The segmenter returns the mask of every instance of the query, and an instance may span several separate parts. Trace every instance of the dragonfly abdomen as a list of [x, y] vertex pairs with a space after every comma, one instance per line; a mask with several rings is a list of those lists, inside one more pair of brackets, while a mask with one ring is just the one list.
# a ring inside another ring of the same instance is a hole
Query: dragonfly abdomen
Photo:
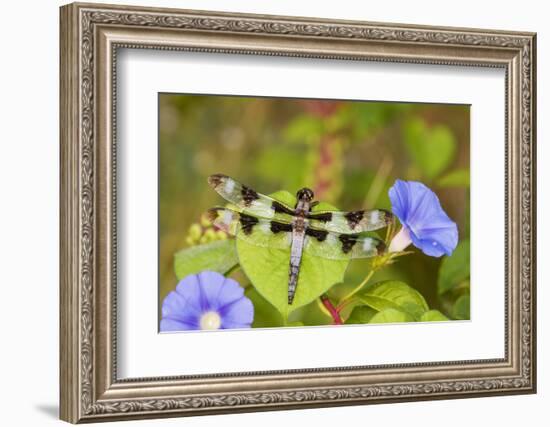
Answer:
[[288, 305], [291, 305], [293, 301], [296, 290], [298, 277], [300, 268], [299, 263], [300, 265], [300, 260], [293, 260], [291, 257], [289, 273], [288, 294]]
[[306, 226], [304, 218], [297, 217], [294, 222], [292, 234], [291, 252], [290, 256], [289, 271], [288, 296], [288, 304], [291, 305], [295, 295], [300, 269], [303, 250], [305, 235], [305, 228]]

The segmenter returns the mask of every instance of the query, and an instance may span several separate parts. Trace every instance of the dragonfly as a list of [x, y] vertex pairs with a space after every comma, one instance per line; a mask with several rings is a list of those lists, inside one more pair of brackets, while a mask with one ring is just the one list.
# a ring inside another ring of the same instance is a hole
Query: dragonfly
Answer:
[[288, 306], [293, 303], [299, 276], [302, 257], [304, 253], [314, 257], [336, 260], [347, 260], [377, 256], [385, 252], [386, 246], [384, 241], [376, 237], [367, 236], [360, 234], [386, 227], [394, 220], [393, 214], [386, 210], [327, 211], [311, 210], [320, 202], [314, 200], [314, 193], [309, 187], [302, 188], [296, 192], [296, 203], [293, 207], [258, 192], [226, 175], [215, 174], [208, 177], [208, 183], [221, 196], [231, 204], [227, 207], [214, 207], [207, 212], [215, 227], [256, 246], [277, 249], [289, 249]]

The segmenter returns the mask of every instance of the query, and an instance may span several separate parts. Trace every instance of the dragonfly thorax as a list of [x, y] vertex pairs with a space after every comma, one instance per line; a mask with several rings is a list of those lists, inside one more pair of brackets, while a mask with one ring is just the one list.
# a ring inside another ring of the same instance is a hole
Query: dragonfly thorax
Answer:
[[308, 214], [312, 206], [312, 201], [314, 197], [314, 194], [312, 190], [308, 188], [301, 188], [297, 193], [297, 202], [295, 207], [295, 211], [296, 215], [300, 216], [304, 216]]
[[303, 200], [309, 202], [313, 201], [314, 196], [314, 192], [310, 189], [306, 187], [303, 188], [297, 191], [297, 196], [298, 200]]

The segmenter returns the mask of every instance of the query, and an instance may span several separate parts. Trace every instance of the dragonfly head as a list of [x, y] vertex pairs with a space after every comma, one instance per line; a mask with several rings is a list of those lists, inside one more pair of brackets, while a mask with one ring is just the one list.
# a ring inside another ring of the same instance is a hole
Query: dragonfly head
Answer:
[[311, 202], [314, 198], [314, 192], [310, 189], [306, 187], [301, 189], [296, 193], [298, 200], [302, 200], [304, 201]]

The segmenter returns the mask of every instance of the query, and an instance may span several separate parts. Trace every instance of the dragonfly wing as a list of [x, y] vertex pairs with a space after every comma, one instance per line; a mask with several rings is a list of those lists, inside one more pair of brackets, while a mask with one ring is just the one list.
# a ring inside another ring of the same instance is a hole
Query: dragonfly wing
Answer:
[[380, 229], [385, 227], [395, 219], [393, 215], [390, 211], [379, 209], [381, 210], [362, 210], [346, 212], [340, 211], [322, 211], [312, 212], [307, 216], [312, 227], [333, 232], [347, 234], [354, 233], [358, 233]]
[[292, 225], [289, 223], [281, 222], [259, 218], [227, 208], [214, 208], [209, 210], [209, 215], [211, 219], [216, 227], [223, 230], [236, 237], [256, 246], [277, 249], [289, 249], [291, 244], [291, 238]]
[[285, 204], [275, 200], [270, 197], [257, 192], [251, 188], [244, 185], [225, 175], [217, 174], [209, 176], [208, 181], [212, 188], [226, 200], [236, 207], [237, 211], [267, 219], [284, 219], [288, 215], [294, 215], [294, 210]]
[[306, 237], [304, 247], [304, 252], [309, 255], [327, 259], [342, 260], [358, 258], [367, 258], [376, 256], [381, 254], [387, 249], [384, 241], [375, 237], [363, 236], [356, 234], [347, 234], [331, 232], [326, 230], [321, 230], [310, 227], [306, 229]]

